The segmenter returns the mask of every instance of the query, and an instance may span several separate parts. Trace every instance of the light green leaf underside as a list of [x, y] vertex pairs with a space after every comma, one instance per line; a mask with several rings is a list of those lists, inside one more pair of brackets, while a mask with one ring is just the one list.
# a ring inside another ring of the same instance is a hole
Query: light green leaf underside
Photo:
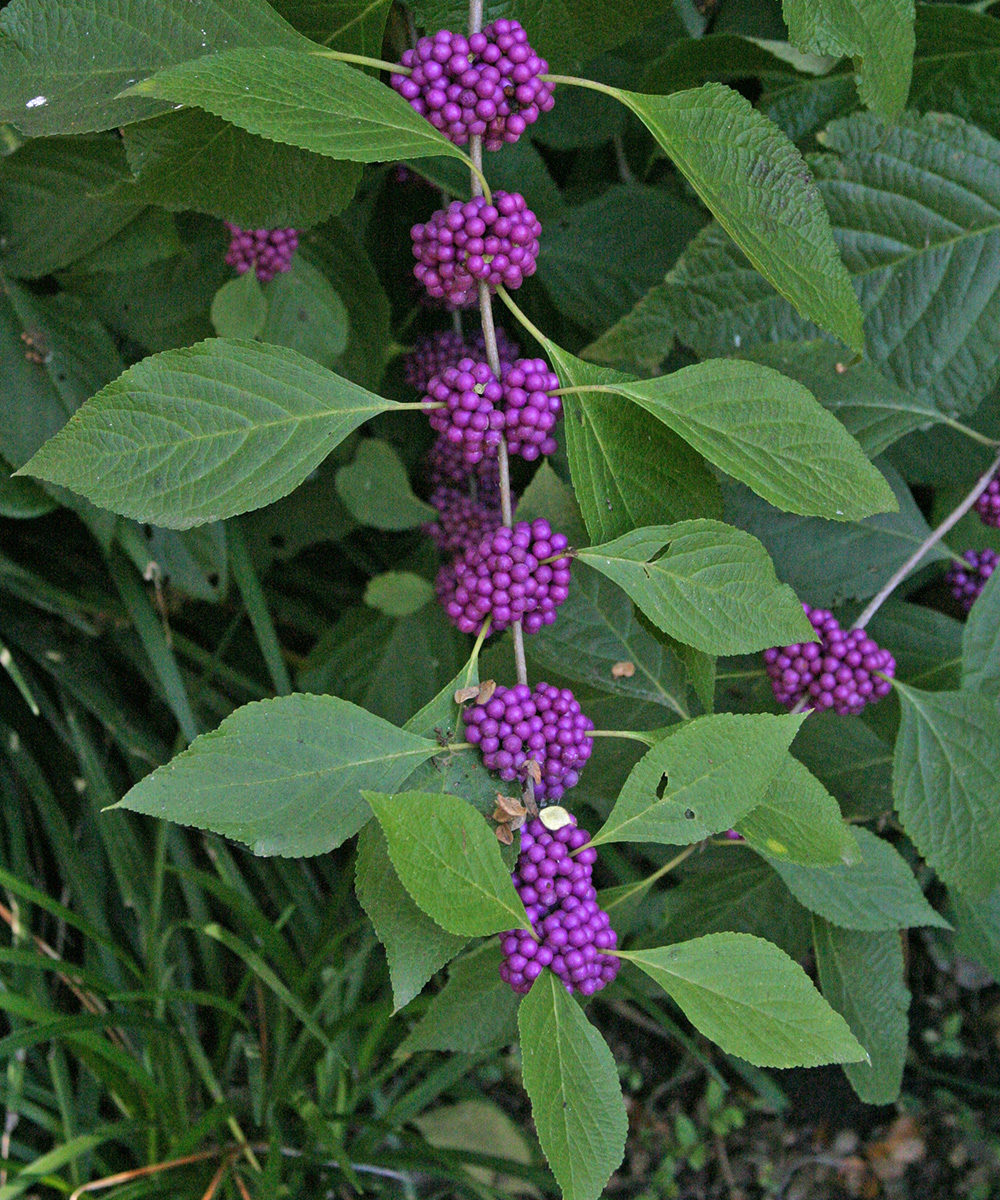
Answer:
[[212, 339], [188, 348], [166, 351], [138, 363], [82, 406], [56, 436], [46, 443], [23, 469], [25, 473], [71, 488], [99, 506], [143, 522], [179, 529], [227, 517], [271, 503], [292, 491], [345, 436], [370, 417], [394, 405], [286, 348], [224, 339]]
[[798, 964], [772, 943], [747, 934], [719, 933], [657, 949], [623, 952], [621, 956], [641, 969], [668, 992], [695, 1026], [724, 1050], [758, 1066], [773, 1067], [812, 1066], [833, 1062], [862, 1061], [866, 1055], [841, 1016], [830, 1008]]
[[396, 531], [414, 528], [438, 518], [438, 510], [418, 499], [412, 490], [407, 472], [397, 453], [388, 442], [367, 437], [359, 445], [353, 462], [338, 469], [336, 477], [337, 492], [348, 511], [362, 524], [383, 530]]
[[399, 729], [349, 702], [330, 696], [295, 694], [245, 705], [226, 718], [216, 730], [198, 737], [188, 749], [135, 785], [119, 804], [125, 808], [222, 834], [245, 843], [259, 855], [309, 856], [330, 851], [358, 831], [372, 814], [360, 791], [364, 788], [394, 789], [421, 763], [439, 751], [438, 743]]
[[598, 1200], [610, 1176], [623, 1159], [627, 1122], [616, 1065], [607, 1045], [563, 985], [549, 970], [544, 971], [521, 1003], [518, 1014], [523, 1078], [540, 1143], [565, 1200]]
[[977, 598], [964, 627], [962, 637], [962, 687], [996, 697], [1000, 692], [1000, 573], [995, 573], [997, 578], [991, 578]]

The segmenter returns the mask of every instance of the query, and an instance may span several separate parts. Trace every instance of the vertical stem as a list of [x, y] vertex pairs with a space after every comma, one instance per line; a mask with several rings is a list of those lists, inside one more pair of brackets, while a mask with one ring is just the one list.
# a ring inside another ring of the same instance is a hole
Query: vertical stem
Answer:
[[[500, 365], [490, 293], [486, 283], [481, 281], [478, 286], [480, 312], [488, 365], [495, 376], [500, 378]], [[502, 436], [498, 449], [499, 478], [502, 520], [506, 527], [513, 527], [513, 508], [506, 441]], [[528, 680], [524, 646], [522, 622], [516, 621], [511, 624], [516, 677], [519, 684], [527, 684]], [[483, 0], [469, 0], [469, 12], [468, 31], [470, 36], [481, 31], [483, 16]], [[470, 139], [469, 154], [477, 169], [482, 172], [483, 153], [481, 136], [474, 136]], [[525, 782], [523, 796], [525, 805], [530, 815], [535, 816], [538, 810], [534, 795], [534, 784], [530, 776]], [[471, 191], [474, 196], [483, 195], [482, 181], [473, 171], [470, 175]]]

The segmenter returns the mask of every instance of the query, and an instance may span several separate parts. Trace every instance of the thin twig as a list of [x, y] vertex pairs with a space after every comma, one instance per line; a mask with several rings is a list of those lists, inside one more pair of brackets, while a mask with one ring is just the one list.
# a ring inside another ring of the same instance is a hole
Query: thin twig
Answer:
[[219, 1147], [161, 1163], [154, 1164], [122, 1172], [83, 1184], [70, 1194], [69, 1200], [79, 1200], [83, 1195], [152, 1175], [168, 1170], [214, 1158], [223, 1153]]

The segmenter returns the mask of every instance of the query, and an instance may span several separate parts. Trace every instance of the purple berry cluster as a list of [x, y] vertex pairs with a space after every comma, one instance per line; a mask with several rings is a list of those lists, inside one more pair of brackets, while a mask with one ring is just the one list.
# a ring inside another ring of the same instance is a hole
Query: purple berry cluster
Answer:
[[551, 393], [559, 388], [559, 381], [544, 359], [518, 359], [511, 364], [503, 363], [501, 382], [505, 415], [505, 433], [509, 451], [531, 461], [542, 455], [550, 455], [556, 452], [557, 444], [551, 433], [561, 411], [561, 399]]
[[410, 74], [392, 73], [389, 84], [419, 113], [456, 145], [465, 145], [471, 136], [481, 136], [484, 148], [493, 151], [516, 141], [526, 128], [554, 105], [553, 85], [538, 78], [548, 72], [548, 63], [532, 51], [525, 32], [517, 21], [503, 19], [468, 37], [445, 30], [420, 39], [415, 47], [403, 53], [401, 62]]
[[[596, 851], [592, 848], [582, 849], [590, 839], [587, 831], [577, 828], [575, 818], [565, 813], [566, 823], [551, 832], [541, 819], [535, 819], [522, 829], [519, 855], [511, 878], [524, 904], [535, 935], [514, 929], [500, 935], [503, 960], [499, 969], [500, 976], [518, 994], [526, 994], [547, 965], [570, 991], [589, 996], [615, 979], [621, 961], [611, 953], [617, 945], [617, 935], [611, 927], [609, 915], [599, 907], [591, 880]], [[545, 814], [555, 816], [560, 810], [550, 809]]]
[[951, 588], [952, 593], [966, 611], [970, 610], [996, 568], [998, 560], [998, 554], [990, 548], [979, 551], [969, 549], [962, 555], [965, 565], [952, 564], [947, 573], [946, 579]]
[[876, 671], [891, 678], [895, 670], [895, 660], [889, 651], [881, 649], [861, 630], [844, 631], [831, 612], [803, 604], [804, 611], [821, 641], [768, 649], [764, 653], [766, 668], [777, 702], [791, 709], [805, 698], [808, 707], [820, 711], [832, 709], [840, 715], [858, 714], [868, 702], [873, 704], [890, 692], [891, 685], [888, 679], [878, 678]]
[[552, 802], [560, 799], [565, 791], [577, 783], [580, 771], [591, 755], [593, 739], [587, 733], [595, 728], [593, 721], [583, 714], [571, 691], [540, 682], [532, 690], [524, 683], [511, 688], [497, 687], [489, 701], [466, 708], [462, 714], [466, 741], [480, 747], [486, 768], [498, 772], [502, 780], [527, 779], [529, 762], [535, 761], [541, 777], [535, 785], [535, 796], [540, 801]]
[[499, 470], [498, 459], [494, 456], [485, 456], [473, 465], [468, 462], [462, 446], [451, 441], [444, 435], [439, 435], [429, 450], [427, 457], [427, 479], [433, 489], [442, 486], [465, 487], [474, 479], [478, 490], [483, 489], [487, 498], [499, 494]]
[[483, 539], [501, 526], [502, 522], [498, 492], [491, 496], [489, 502], [453, 488], [441, 486], [435, 489], [428, 501], [439, 513], [437, 521], [424, 525], [424, 530], [432, 539], [442, 553], [451, 555], [462, 554], [475, 548]]
[[535, 272], [541, 225], [520, 194], [497, 190], [490, 205], [482, 195], [465, 202], [454, 200], [447, 209], [436, 211], [426, 223], [414, 225], [411, 230], [414, 257], [418, 260], [413, 274], [433, 298], [443, 298], [457, 308], [477, 303], [479, 281], [485, 282], [492, 293], [502, 284], [513, 290]]
[[504, 413], [500, 407], [504, 390], [486, 363], [464, 358], [428, 382], [425, 402], [445, 405], [439, 409], [429, 409], [428, 414], [432, 428], [453, 443], [461, 446], [465, 460], [472, 466], [480, 461], [486, 452], [496, 452], [505, 423]]
[[1000, 474], [993, 477], [983, 493], [979, 497], [975, 504], [975, 509], [985, 524], [992, 527], [1000, 528]]
[[[405, 381], [417, 391], [425, 392], [431, 379], [457, 364], [462, 358], [471, 358], [478, 361], [486, 361], [485, 336], [480, 332], [471, 345], [467, 344], [460, 334], [452, 330], [436, 332], [432, 335], [418, 339], [413, 349], [404, 358]], [[520, 346], [509, 337], [501, 326], [495, 328], [498, 355], [501, 363], [512, 362], [520, 356]]]
[[567, 599], [570, 576], [570, 559], [563, 553], [569, 546], [565, 535], [554, 533], [546, 520], [538, 519], [531, 523], [520, 522], [512, 529], [503, 525], [486, 538], [474, 549], [457, 557], [454, 564], [455, 586], [445, 605], [446, 614], [462, 632], [478, 634], [486, 620], [491, 619], [491, 632], [499, 632], [521, 619], [525, 633], [534, 633], [555, 620], [556, 608]]
[[253, 267], [260, 282], [265, 283], [279, 273], [287, 272], [290, 268], [292, 257], [298, 245], [298, 234], [294, 228], [245, 230], [227, 221], [226, 226], [231, 235], [230, 245], [225, 261], [241, 275]]

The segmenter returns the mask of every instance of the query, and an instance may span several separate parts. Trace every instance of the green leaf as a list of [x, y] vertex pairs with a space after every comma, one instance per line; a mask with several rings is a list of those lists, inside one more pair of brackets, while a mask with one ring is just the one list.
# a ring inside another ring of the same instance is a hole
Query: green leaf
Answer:
[[829, 1007], [798, 964], [770, 942], [746, 934], [720, 933], [656, 949], [618, 953], [624, 960], [635, 964], [668, 992], [696, 1028], [727, 1052], [761, 1067], [814, 1066], [834, 1062], [861, 1062], [866, 1056], [842, 1017]]
[[826, 409], [834, 414], [858, 442], [866, 455], [873, 459], [906, 434], [942, 421], [944, 416], [926, 401], [908, 394], [868, 361], [845, 363], [843, 352], [829, 342], [817, 339], [803, 342], [760, 343], [746, 351], [746, 356], [802, 383]]
[[916, 36], [917, 41], [909, 106], [920, 111], [949, 111], [981, 127], [994, 136], [1000, 135], [1000, 100], [995, 83], [1000, 64], [1000, 30], [994, 17], [957, 5], [940, 6], [921, 2], [917, 7]]
[[[339, 469], [336, 476], [337, 492], [349, 512], [361, 523], [378, 529], [394, 531], [414, 528], [426, 522], [436, 520], [438, 511], [417, 498], [412, 490], [407, 472], [395, 450], [387, 442], [374, 438], [365, 438], [360, 442], [353, 462]], [[392, 406], [386, 401], [385, 408]]]
[[111, 7], [103, 0], [12, 0], [0, 16], [0, 121], [11, 121], [28, 137], [111, 129], [164, 112], [165, 104], [136, 97], [119, 97], [119, 93], [140, 78], [169, 64], [216, 53], [233, 46], [302, 46], [304, 40], [262, 0], [204, 0], [196, 5], [184, 0], [133, 0], [124, 8]]
[[591, 840], [594, 845], [619, 841], [654, 842], [677, 845], [691, 844], [730, 827], [762, 801], [769, 784], [782, 765], [786, 753], [803, 719], [803, 715], [735, 714], [724, 713], [697, 718], [681, 726], [647, 752], [629, 776], [605, 824]]
[[316, 42], [343, 51], [377, 56], [381, 49], [386, 20], [392, 0], [275, 0], [273, 7], [302, 33]]
[[[596, 332], [603, 329], [629, 311], [650, 286], [658, 283], [705, 220], [698, 210], [661, 189], [640, 184], [613, 185], [596, 198], [571, 207], [546, 225], [538, 260], [537, 277], [561, 313], [585, 329]], [[533, 195], [524, 184], [520, 189], [528, 196]], [[622, 246], [628, 246], [628, 254], [622, 254]]]
[[804, 0], [783, 0], [783, 13], [789, 28], [789, 39], [798, 49], [835, 57], [850, 56], [854, 60], [860, 98], [866, 106], [888, 121], [898, 117], [907, 103], [913, 64], [915, 7], [914, 0], [834, 0], [820, 5]]
[[222, 338], [253, 340], [261, 334], [268, 314], [268, 304], [254, 271], [247, 271], [223, 285], [215, 295], [210, 312], [212, 323], [218, 336]]
[[719, 521], [698, 520], [636, 530], [611, 542], [576, 552], [579, 559], [619, 584], [658, 628], [677, 640], [711, 654], [737, 654], [811, 638], [800, 603], [790, 588], [779, 584], [767, 554], [756, 539]]
[[991, 974], [995, 981], [1000, 982], [1000, 888], [986, 897], [972, 900], [962, 892], [951, 892], [949, 897], [952, 917], [956, 932], [956, 947], [960, 952], [973, 958]]
[[318, 155], [249, 133], [199, 109], [184, 109], [125, 127], [122, 140], [142, 199], [175, 211], [191, 210], [230, 220], [244, 228], [309, 227], [346, 208], [361, 177], [361, 166]]
[[417, 612], [435, 596], [433, 586], [424, 578], [413, 573], [391, 571], [374, 576], [369, 580], [364, 593], [364, 603], [390, 617], [405, 617]]
[[9, 478], [13, 468], [0, 457], [0, 516], [16, 519], [29, 519], [44, 515], [58, 507], [58, 502], [51, 497], [40, 487], [30, 480], [22, 478]]
[[395, 91], [356, 68], [321, 56], [320, 50], [305, 51], [275, 45], [265, 49], [239, 48], [173, 65], [134, 86], [127, 94], [152, 97], [201, 108], [255, 134], [333, 158], [364, 162], [390, 161], [407, 157], [441, 155], [465, 159], [465, 154], [418, 114]]
[[858, 519], [896, 507], [891, 490], [841, 424], [800, 384], [758, 364], [742, 361], [712, 360], [647, 381], [612, 383], [610, 387], [643, 407], [674, 430], [699, 453], [777, 507], [790, 512], [842, 521]]
[[266, 290], [267, 312], [261, 336], [264, 341], [289, 348], [333, 370], [346, 349], [348, 338], [348, 315], [343, 301], [322, 272], [299, 255], [295, 255], [289, 271], [279, 274], [268, 283]]
[[446, 932], [418, 908], [400, 881], [389, 857], [385, 836], [377, 822], [370, 822], [361, 831], [358, 842], [355, 885], [358, 900], [371, 921], [386, 952], [393, 995], [394, 1011], [403, 1008], [421, 991], [430, 978], [461, 950], [468, 939]]
[[764, 855], [785, 882], [794, 896], [808, 909], [840, 927], [868, 932], [891, 930], [920, 926], [947, 927], [947, 923], [926, 901], [909, 865], [887, 841], [860, 827], [854, 830], [861, 856], [849, 865], [840, 864], [827, 867], [798, 866], [768, 853]]
[[245, 705], [226, 718], [216, 730], [198, 737], [188, 749], [135, 785], [117, 806], [219, 833], [245, 843], [260, 855], [307, 856], [328, 852], [358, 831], [372, 815], [360, 789], [398, 786], [419, 764], [439, 751], [437, 743], [399, 729], [348, 702], [333, 697], [296, 694]]
[[992, 576], [976, 600], [965, 624], [962, 635], [962, 687], [995, 697], [1000, 695], [1000, 573], [995, 580]]
[[[883, 459], [879, 465], [895, 496], [899, 511], [878, 514], [861, 521], [833, 522], [781, 513], [744, 488], [726, 485], [723, 491], [728, 519], [760, 540], [771, 556], [778, 578], [792, 587], [795, 593], [813, 605], [834, 606], [851, 599], [862, 600], [874, 595], [893, 571], [902, 565], [932, 533], [903, 478]], [[948, 558], [947, 551], [937, 544], [930, 549], [916, 569]]]
[[[541, 672], [553, 672], [569, 680], [584, 682], [601, 691], [657, 703], [684, 719], [688, 718], [684, 666], [671, 649], [658, 643], [635, 619], [631, 602], [623, 591], [602, 575], [579, 562], [574, 564], [568, 598], [559, 610], [558, 621], [543, 628], [526, 642], [526, 651], [531, 664]], [[614, 669], [617, 664], [631, 663], [635, 670], [630, 676]]]
[[902, 711], [893, 769], [893, 794], [905, 831], [922, 855], [948, 885], [973, 897], [984, 897], [1000, 886], [1000, 822], [997, 818], [996, 798], [1000, 793], [1000, 740], [997, 736], [997, 707], [995, 697], [977, 692], [927, 692], [896, 683]]
[[588, 540], [587, 531], [571, 486], [560, 478], [547, 459], [543, 461], [516, 503], [516, 520], [530, 522], [539, 518], [548, 519], [554, 528], [566, 535], [571, 546], [585, 545]]
[[616, 1066], [610, 1049], [557, 977], [546, 969], [520, 1004], [518, 1019], [520, 1033], [523, 1082], [532, 1104], [532, 1114], [540, 1143], [565, 1200], [598, 1200], [610, 1176], [622, 1161], [627, 1131], [627, 1120]]
[[868, 1104], [892, 1104], [899, 1096], [908, 1045], [908, 1013], [910, 994], [905, 983], [903, 950], [900, 935], [894, 932], [870, 933], [845, 930], [814, 916], [813, 935], [817, 966], [822, 993], [831, 1006], [845, 1018], [852, 1032], [867, 1052], [869, 1061], [844, 1064], [845, 1073], [860, 1098]]
[[182, 254], [184, 249], [179, 236], [177, 218], [162, 209], [149, 207], [143, 210], [112, 239], [86, 254], [72, 264], [72, 272], [77, 278], [100, 272], [115, 272], [134, 271], [153, 264], [158, 264]]
[[450, 933], [483, 936], [513, 928], [530, 929], [530, 922], [501, 857], [499, 845], [488, 822], [468, 802], [444, 793], [432, 794], [408, 792], [391, 795], [365, 791], [364, 796], [383, 828], [394, 869], [419, 907]]
[[67, 486], [98, 505], [143, 522], [179, 529], [220, 519], [271, 503], [295, 488], [346, 435], [372, 416], [394, 405], [285, 348], [215, 338], [185, 349], [164, 352], [134, 366], [81, 407], [65, 427], [22, 468], [23, 473]]
[[795, 756], [833, 793], [846, 817], [880, 818], [892, 810], [892, 747], [884, 742], [863, 721], [830, 712], [812, 714], [795, 741]]
[[[124, 186], [131, 179], [119, 139], [110, 137], [55, 138], [30, 141], [0, 160], [0, 265], [7, 274], [27, 278], [36, 278], [68, 265], [108, 241], [131, 223], [147, 202]], [[1, 23], [9, 8], [0, 17]]]
[[733, 89], [715, 83], [664, 97], [617, 91], [617, 95], [647, 127], [713, 214], [760, 273], [804, 316], [838, 337], [855, 352], [863, 350], [862, 316], [832, 236], [829, 218], [801, 154], [776, 126]]
[[516, 1040], [519, 997], [499, 976], [498, 968], [502, 960], [502, 953], [497, 940], [490, 940], [456, 961], [449, 968], [448, 981], [442, 990], [433, 997], [425, 1012], [399, 1047], [398, 1054], [408, 1054], [431, 1050], [473, 1054], [483, 1053]]
[[809, 770], [794, 758], [787, 757], [772, 781], [763, 801], [734, 826], [754, 849], [766, 854], [769, 859], [794, 863], [804, 866], [826, 866], [841, 863], [849, 865], [861, 860], [861, 853], [852, 830], [844, 823], [838, 803]]
[[886, 602], [868, 624], [868, 634], [881, 646], [890, 646], [896, 662], [895, 679], [931, 690], [958, 688], [962, 655], [961, 648], [964, 626], [960, 621], [934, 609], [900, 599], [898, 594]]

